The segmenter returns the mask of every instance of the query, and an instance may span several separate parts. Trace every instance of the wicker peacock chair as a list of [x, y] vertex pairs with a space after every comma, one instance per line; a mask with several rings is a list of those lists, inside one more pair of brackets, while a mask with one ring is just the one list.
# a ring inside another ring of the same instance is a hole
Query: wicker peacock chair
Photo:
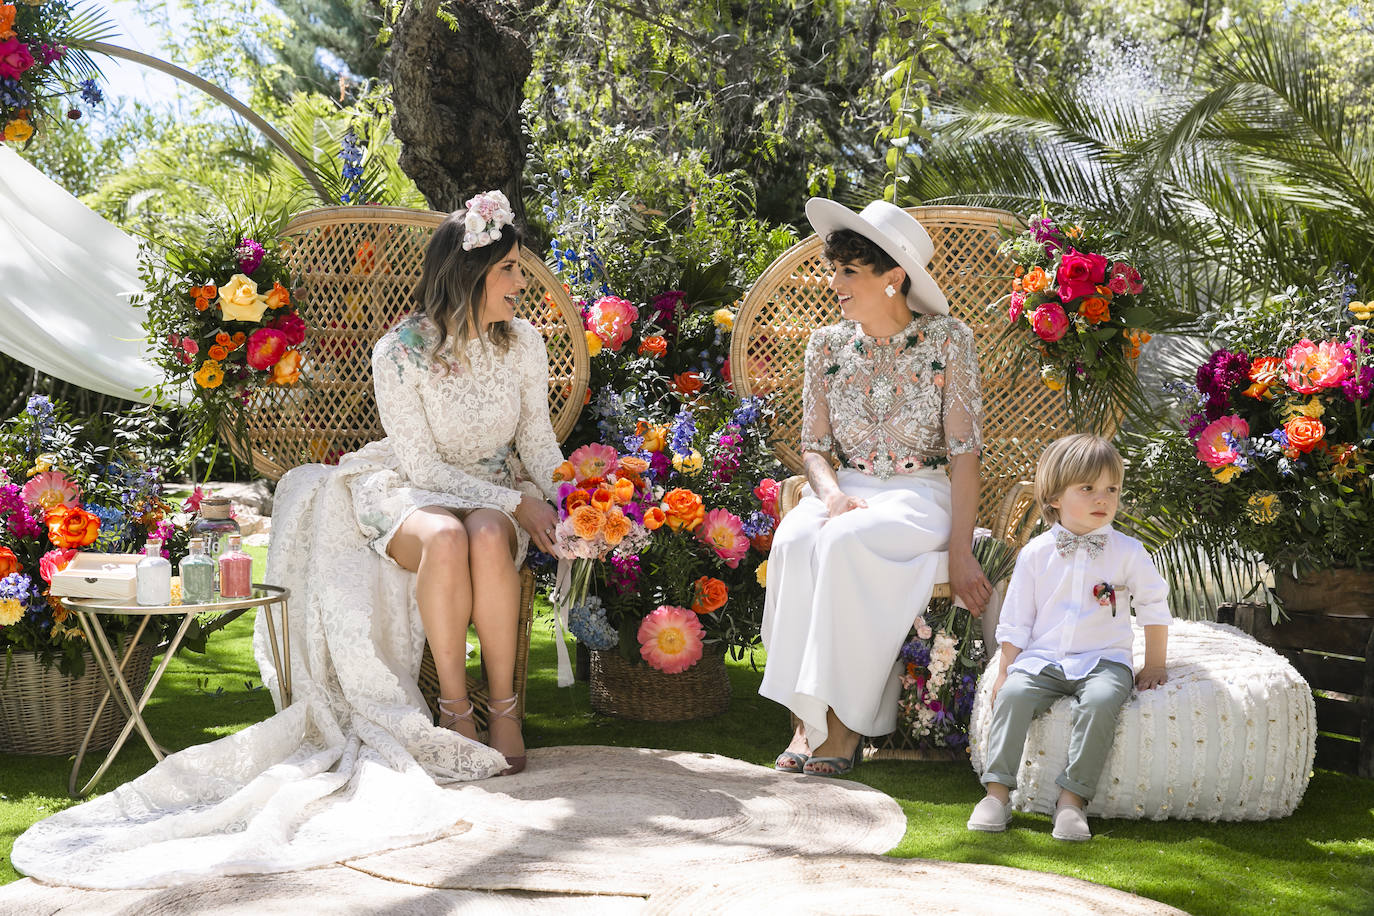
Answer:
[[[1041, 451], [1054, 438], [1069, 429], [1069, 417], [1061, 396], [1043, 385], [1036, 374], [1021, 372], [1014, 352], [994, 348], [1007, 317], [993, 302], [1004, 294], [1012, 266], [997, 250], [1002, 238], [998, 226], [1021, 227], [1018, 217], [1006, 211], [969, 207], [916, 207], [907, 209], [929, 232], [935, 249], [929, 271], [949, 299], [951, 313], [974, 331], [981, 372], [984, 415], [981, 495], [978, 522], [1017, 547], [1026, 542], [1035, 520], [1028, 482]], [[829, 273], [822, 258], [823, 242], [814, 234], [782, 254], [758, 279], [744, 299], [736, 319], [731, 348], [731, 365], [736, 367], [736, 385], [741, 396], [768, 394], [775, 413], [771, 433], [777, 457], [796, 475], [802, 470], [800, 439], [804, 353], [811, 331], [840, 320], [838, 301], [828, 287]], [[779, 507], [785, 512], [797, 503], [804, 478], [795, 475], [785, 482]], [[949, 597], [948, 584], [937, 585], [935, 597]]]
[[[425, 250], [434, 230], [447, 214], [390, 207], [334, 207], [309, 211], [294, 218], [282, 231], [283, 248], [291, 268], [298, 310], [307, 325], [305, 383], [261, 391], [245, 414], [245, 426], [240, 432], [227, 423], [222, 432], [236, 455], [273, 481], [295, 466], [311, 462], [335, 463], [340, 456], [384, 436], [374, 399], [370, 359], [374, 344], [411, 306], [410, 295], [419, 278]], [[540, 330], [548, 346], [550, 372], [549, 399], [554, 430], [561, 441], [571, 430], [583, 405], [589, 377], [589, 361], [581, 318], [562, 285], [528, 248], [520, 258], [528, 286], [518, 314]], [[515, 677], [518, 715], [523, 716], [534, 586], [533, 574], [523, 568]], [[437, 675], [427, 646], [418, 686], [434, 712], [438, 693]], [[484, 728], [489, 694], [480, 670], [469, 673], [469, 692]]]

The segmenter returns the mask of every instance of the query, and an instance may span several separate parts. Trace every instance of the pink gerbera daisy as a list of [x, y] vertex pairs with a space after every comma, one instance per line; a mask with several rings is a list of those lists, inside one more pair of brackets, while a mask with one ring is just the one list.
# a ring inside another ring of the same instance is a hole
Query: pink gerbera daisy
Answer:
[[603, 478], [612, 470], [618, 466], [619, 457], [615, 449], [609, 446], [597, 443], [592, 443], [576, 449], [568, 459], [572, 466], [578, 483], [593, 478]]
[[704, 630], [695, 613], [679, 606], [662, 605], [645, 617], [640, 626], [637, 634], [641, 647], [640, 653], [650, 666], [667, 674], [681, 673], [696, 664], [702, 656]]
[[716, 509], [707, 513], [697, 531], [697, 538], [716, 552], [730, 568], [735, 568], [747, 553], [750, 543], [748, 536], [744, 533], [741, 520], [732, 513], [723, 509]]
[[80, 505], [81, 489], [58, 469], [39, 473], [30, 479], [22, 488], [22, 499], [30, 506], [41, 507], [48, 510], [61, 506], [74, 507]]

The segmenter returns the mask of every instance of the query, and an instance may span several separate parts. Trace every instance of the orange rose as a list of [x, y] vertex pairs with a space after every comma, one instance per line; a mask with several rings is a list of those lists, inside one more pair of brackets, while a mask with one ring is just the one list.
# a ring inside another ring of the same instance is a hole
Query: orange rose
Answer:
[[713, 612], [724, 606], [728, 597], [728, 588], [721, 580], [703, 575], [694, 582], [694, 597], [691, 610], [700, 615]]
[[585, 505], [570, 513], [575, 534], [580, 538], [587, 540], [594, 539], [602, 530], [605, 523], [605, 514], [590, 505]]
[[1278, 383], [1281, 377], [1283, 366], [1282, 360], [1277, 357], [1261, 357], [1253, 361], [1247, 376], [1252, 383], [1245, 391], [1244, 395], [1259, 399], [1272, 397], [1270, 389]]
[[229, 353], [225, 347], [218, 344], [210, 346], [208, 353], [210, 358], [217, 361], [223, 361]]
[[1024, 288], [1030, 292], [1038, 292], [1044, 290], [1048, 285], [1048, 277], [1043, 268], [1036, 266], [1027, 271], [1022, 281]]
[[569, 461], [565, 460], [555, 469], [552, 475], [552, 480], [555, 482], [574, 481], [575, 477], [575, 472], [572, 465]]
[[704, 505], [700, 496], [685, 488], [675, 488], [667, 493], [664, 500], [666, 507], [666, 523], [673, 531], [694, 530], [701, 525], [704, 518]]
[[569, 493], [565, 499], [564, 504], [566, 512], [570, 515], [579, 508], [590, 505], [590, 494], [586, 491], [582, 489], [575, 489]]
[[615, 482], [613, 493], [614, 500], [617, 505], [623, 505], [633, 499], [635, 492], [635, 485], [633, 480], [625, 477], [621, 477]]
[[84, 547], [92, 543], [97, 539], [100, 529], [100, 518], [78, 507], [69, 507], [61, 506], [48, 511], [45, 518], [51, 543], [56, 547], [64, 549]]
[[301, 352], [295, 350], [288, 350], [277, 363], [271, 367], [271, 380], [274, 385], [291, 385], [298, 381], [302, 360]]
[[228, 333], [222, 331], [215, 334], [215, 343], [223, 347], [227, 348], [231, 347], [232, 339]]
[[665, 357], [667, 350], [667, 341], [662, 335], [651, 335], [643, 340], [639, 348], [640, 355], [648, 354], [658, 358]]
[[1110, 320], [1109, 304], [1106, 299], [1096, 296], [1092, 296], [1084, 299], [1079, 308], [1079, 313], [1091, 324], [1098, 324]]
[[16, 556], [10, 548], [6, 547], [0, 547], [0, 580], [13, 573], [21, 572], [21, 566]]
[[762, 553], [766, 553], [770, 551], [774, 535], [771, 531], [769, 534], [757, 535], [751, 538], [751, 545], [757, 550]]
[[637, 430], [637, 434], [643, 437], [642, 447], [645, 451], [657, 453], [662, 451], [666, 443], [667, 428], [664, 426], [650, 425], [641, 421]]
[[591, 493], [590, 500], [591, 505], [599, 511], [604, 513], [610, 510], [615, 503], [615, 496], [610, 490], [599, 486], [596, 490]]
[[664, 525], [666, 521], [666, 515], [660, 507], [655, 506], [645, 511], [643, 524], [646, 529], [650, 531], [655, 531]]
[[619, 508], [613, 508], [605, 517], [603, 533], [606, 542], [611, 545], [618, 545], [632, 528], [632, 523]]
[[14, 37], [13, 27], [17, 14], [17, 10], [15, 6], [11, 4], [0, 5], [0, 39], [4, 39]]
[[1301, 453], [1309, 453], [1323, 440], [1326, 430], [1321, 421], [1313, 417], [1297, 416], [1287, 422], [1284, 427], [1290, 447]]
[[646, 460], [636, 456], [630, 455], [621, 457], [619, 464], [621, 469], [635, 475], [643, 474], [648, 468], [649, 464]]
[[672, 387], [681, 394], [689, 395], [698, 391], [703, 387], [703, 381], [701, 375], [694, 371], [687, 371], [673, 376]]
[[279, 282], [274, 282], [274, 288], [266, 294], [266, 300], [268, 308], [273, 309], [281, 308], [289, 304], [290, 300], [289, 291]]

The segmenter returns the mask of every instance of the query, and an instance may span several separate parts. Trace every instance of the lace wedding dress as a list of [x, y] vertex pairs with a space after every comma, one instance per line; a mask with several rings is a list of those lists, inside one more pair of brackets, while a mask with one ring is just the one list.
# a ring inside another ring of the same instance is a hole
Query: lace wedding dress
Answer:
[[979, 451], [982, 408], [973, 332], [955, 318], [921, 315], [892, 337], [872, 338], [850, 321], [816, 330], [807, 345], [803, 391], [802, 448], [839, 458], [838, 482], [845, 494], [866, 500], [867, 506], [832, 518], [807, 486], [802, 500], [780, 523], [771, 548], [761, 636], [769, 656], [759, 693], [788, 707], [805, 725], [811, 748], [828, 736], [825, 713], [828, 707], [851, 729], [875, 737], [895, 729], [899, 682], [896, 658], [915, 617], [929, 602], [935, 583], [946, 579], [951, 521], [950, 482], [943, 467], [951, 456]]
[[[430, 357], [436, 329], [425, 319], [409, 318], [379, 341], [372, 358], [378, 406], [388, 438], [345, 457], [337, 468], [311, 464], [288, 473], [277, 488], [267, 580], [290, 588], [293, 704], [270, 718], [225, 738], [174, 753], [138, 779], [36, 824], [16, 840], [11, 857], [16, 870], [48, 883], [93, 888], [159, 887], [216, 875], [266, 873], [306, 868], [433, 839], [464, 825], [462, 808], [442, 784], [491, 776], [507, 765], [498, 751], [434, 726], [415, 684], [425, 640], [414, 598], [414, 577], [385, 556], [385, 544], [411, 510], [428, 505], [513, 511], [532, 480], [552, 498], [552, 472], [562, 460], [547, 410], [547, 356], [540, 333], [525, 321], [513, 322], [513, 342], [504, 354], [483, 341], [470, 342], [460, 360], [437, 362]], [[280, 709], [280, 690], [260, 614], [254, 648], [265, 681]], [[528, 537], [518, 527], [522, 554]]]

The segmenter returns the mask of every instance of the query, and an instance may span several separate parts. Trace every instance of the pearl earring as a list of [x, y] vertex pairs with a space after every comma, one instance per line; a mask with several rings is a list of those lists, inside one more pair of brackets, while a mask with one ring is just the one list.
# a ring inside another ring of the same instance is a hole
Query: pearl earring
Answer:
[[896, 297], [895, 296], [897, 292], [893, 284], [888, 284], [885, 288], [885, 292], [888, 298]]

